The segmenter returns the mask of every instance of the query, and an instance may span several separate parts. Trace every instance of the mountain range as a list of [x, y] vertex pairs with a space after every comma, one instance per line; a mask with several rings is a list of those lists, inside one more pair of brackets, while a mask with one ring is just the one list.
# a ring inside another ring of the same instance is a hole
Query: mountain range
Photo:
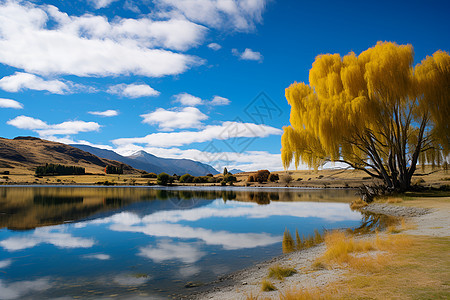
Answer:
[[[94, 173], [103, 172], [104, 168], [109, 165], [119, 167], [124, 163], [117, 161], [99, 157], [89, 152], [64, 144], [40, 139], [33, 137], [17, 137], [13, 139], [0, 138], [0, 168], [14, 168], [23, 170], [27, 172], [34, 171], [35, 167], [49, 163], [68, 165], [75, 165], [86, 168], [86, 172]], [[122, 166], [125, 172], [129, 174], [138, 173], [140, 172], [127, 164]]]
[[94, 147], [86, 145], [72, 144], [71, 146], [90, 153], [99, 157], [106, 159], [118, 161], [131, 166], [134, 168], [158, 174], [164, 172], [171, 175], [174, 174], [182, 175], [188, 173], [194, 176], [203, 176], [207, 174], [218, 174], [219, 172], [211, 166], [197, 161], [186, 159], [182, 159], [162, 158], [143, 151], [138, 151], [129, 156], [122, 156], [113, 151]]

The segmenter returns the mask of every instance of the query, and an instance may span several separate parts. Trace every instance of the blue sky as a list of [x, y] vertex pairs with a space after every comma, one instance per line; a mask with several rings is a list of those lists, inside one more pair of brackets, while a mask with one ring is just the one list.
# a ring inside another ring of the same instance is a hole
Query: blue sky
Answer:
[[113, 150], [126, 155], [143, 150], [162, 157], [189, 158], [208, 163], [220, 169], [224, 166], [246, 170], [266, 169], [281, 170], [281, 127], [289, 124], [289, 107], [284, 97], [284, 89], [295, 81], [308, 82], [308, 72], [316, 56], [325, 53], [339, 53], [344, 55], [353, 50], [358, 54], [381, 40], [414, 45], [416, 63], [438, 50], [450, 51], [450, 22], [448, 17], [449, 1], [301, 1], [233, 0], [152, 0], [0, 1], [0, 136], [7, 138], [28, 135], [66, 143], [83, 143]]

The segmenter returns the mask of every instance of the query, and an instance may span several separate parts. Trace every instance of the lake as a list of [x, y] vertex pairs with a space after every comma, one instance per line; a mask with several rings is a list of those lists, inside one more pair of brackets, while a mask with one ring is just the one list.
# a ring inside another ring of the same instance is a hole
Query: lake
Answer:
[[219, 276], [244, 268], [281, 254], [283, 233], [287, 228], [293, 235], [297, 228], [301, 236], [311, 234], [316, 230], [322, 231], [326, 229], [356, 227], [362, 224], [362, 214], [350, 210], [349, 203], [355, 196], [355, 191], [346, 190], [216, 188], [178, 187], [168, 188], [128, 187], [21, 187], [0, 187], [0, 299], [43, 299], [64, 297], [132, 299], [143, 297], [170, 299], [189, 292], [185, 286], [188, 282], [203, 283], [213, 281]]

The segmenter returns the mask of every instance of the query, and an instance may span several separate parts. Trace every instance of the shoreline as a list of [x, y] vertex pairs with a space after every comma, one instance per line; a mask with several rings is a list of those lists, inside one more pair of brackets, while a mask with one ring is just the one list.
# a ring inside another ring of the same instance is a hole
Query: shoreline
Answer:
[[[325, 253], [326, 246], [322, 243], [310, 248], [281, 255], [246, 268], [220, 277], [216, 280], [199, 287], [195, 292], [186, 293], [185, 299], [198, 299], [202, 300], [211, 299], [245, 299], [260, 296], [269, 299], [279, 299], [280, 292], [293, 289], [319, 289], [341, 279], [347, 271], [341, 268], [319, 269], [313, 267], [314, 261]], [[418, 227], [408, 229], [403, 232], [409, 235], [416, 235], [446, 237], [450, 231], [450, 211], [446, 209], [417, 207], [413, 206], [401, 206], [389, 204], [375, 203], [365, 206], [364, 211], [404, 218], [408, 221], [414, 223]], [[280, 281], [276, 281], [277, 290], [269, 292], [261, 292], [261, 281], [266, 278], [270, 267], [277, 264], [286, 267], [292, 267], [296, 269], [297, 273]], [[375, 237], [373, 232], [356, 236], [355, 239], [369, 239]]]

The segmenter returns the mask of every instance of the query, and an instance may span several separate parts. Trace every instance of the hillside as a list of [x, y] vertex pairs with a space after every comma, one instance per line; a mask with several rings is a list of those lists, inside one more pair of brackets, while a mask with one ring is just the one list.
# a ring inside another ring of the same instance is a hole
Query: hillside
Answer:
[[152, 172], [158, 174], [162, 172], [165, 172], [171, 175], [174, 174], [182, 175], [188, 173], [194, 176], [202, 176], [209, 173], [214, 174], [218, 174], [219, 172], [209, 165], [199, 162], [187, 159], [179, 159], [161, 158], [143, 151], [139, 151], [130, 156], [122, 156], [114, 152], [114, 151], [102, 149], [86, 145], [74, 145], [76, 144], [70, 146], [72, 146], [91, 153], [99, 157], [115, 160], [131, 166], [137, 169], [144, 170], [148, 172]]
[[[74, 147], [60, 143], [40, 139], [32, 137], [17, 137], [13, 139], [0, 138], [0, 167], [2, 170], [15, 169], [23, 169], [24, 173], [34, 172], [34, 167], [48, 163], [67, 165], [74, 165], [84, 167], [88, 173], [96, 173], [103, 172], [106, 165], [119, 166], [124, 163], [113, 160], [98, 157], [90, 153]], [[124, 172], [130, 174], [139, 172], [129, 165], [124, 165]]]

